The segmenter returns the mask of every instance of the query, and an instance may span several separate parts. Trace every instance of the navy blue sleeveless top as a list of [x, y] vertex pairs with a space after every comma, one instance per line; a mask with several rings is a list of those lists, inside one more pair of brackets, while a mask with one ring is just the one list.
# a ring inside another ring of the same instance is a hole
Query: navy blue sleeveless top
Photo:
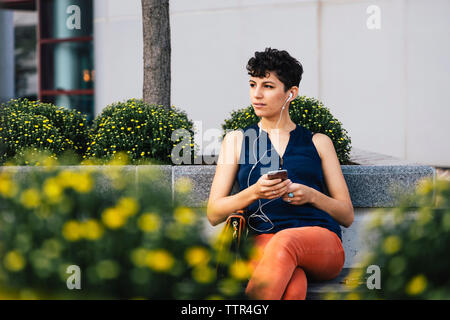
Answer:
[[[272, 144], [266, 131], [260, 129], [258, 125], [254, 124], [241, 129], [244, 135], [242, 144], [237, 177], [241, 191], [256, 183], [260, 176], [271, 170], [286, 169], [288, 173], [288, 178], [294, 183], [304, 184], [321, 192], [327, 194], [321, 163], [321, 159], [312, 141], [312, 132], [296, 123], [296, 128], [290, 132], [290, 138], [284, 153], [281, 158]], [[255, 201], [246, 208], [249, 214], [261, 214], [259, 207], [260, 200], [263, 212], [269, 218], [273, 225], [267, 219], [256, 216], [248, 218], [253, 234], [274, 233], [287, 228], [310, 226], [318, 226], [326, 228], [336, 233], [342, 241], [340, 225], [328, 213], [309, 204], [299, 205], [293, 205], [279, 198], [273, 199], [261, 199]], [[251, 174], [249, 179], [250, 170]]]

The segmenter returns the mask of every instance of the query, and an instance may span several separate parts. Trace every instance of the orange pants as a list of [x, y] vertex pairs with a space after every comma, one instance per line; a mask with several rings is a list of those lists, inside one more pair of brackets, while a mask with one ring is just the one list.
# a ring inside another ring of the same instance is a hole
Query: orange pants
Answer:
[[255, 243], [260, 254], [252, 262], [254, 270], [245, 292], [251, 299], [286, 300], [299, 300], [306, 298], [307, 286], [307, 277], [319, 281], [329, 280], [338, 276], [342, 269], [345, 259], [343, 247], [340, 239], [335, 233], [325, 228], [315, 226], [311, 227], [289, 228], [273, 234], [263, 234], [256, 236]]

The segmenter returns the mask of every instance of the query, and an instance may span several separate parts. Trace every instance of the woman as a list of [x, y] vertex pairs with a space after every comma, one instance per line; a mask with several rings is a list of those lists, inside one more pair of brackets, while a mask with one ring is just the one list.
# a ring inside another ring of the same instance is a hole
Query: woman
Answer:
[[[348, 228], [354, 220], [353, 208], [347, 186], [332, 141], [327, 135], [319, 133], [314, 134], [291, 120], [289, 114], [289, 104], [298, 94], [298, 89], [303, 71], [302, 65], [285, 51], [268, 48], [263, 52], [256, 52], [246, 65], [250, 78], [250, 97], [254, 110], [260, 121], [243, 129], [230, 132], [224, 137], [210, 193], [206, 215], [213, 226], [226, 220], [229, 214], [245, 207], [250, 214], [248, 224], [256, 237], [256, 245], [260, 248], [261, 255], [253, 261], [254, 269], [246, 290], [248, 297], [256, 299], [306, 299], [307, 277], [317, 280], [331, 280], [341, 272], [345, 258], [341, 237], [340, 225]], [[287, 169], [289, 179], [268, 179], [267, 171], [275, 169]], [[237, 175], [241, 192], [228, 196]]]

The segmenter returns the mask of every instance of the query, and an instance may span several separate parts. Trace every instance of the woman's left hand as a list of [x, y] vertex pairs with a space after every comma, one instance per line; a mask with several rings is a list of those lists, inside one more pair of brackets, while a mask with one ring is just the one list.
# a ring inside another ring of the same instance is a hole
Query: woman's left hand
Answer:
[[[287, 191], [284, 195], [283, 193], [282, 199], [287, 202], [294, 205], [302, 205], [306, 203], [312, 203], [314, 194], [314, 189], [308, 186], [302, 184], [296, 183], [291, 183], [288, 187]], [[293, 193], [293, 197], [289, 197], [288, 195], [289, 193]]]

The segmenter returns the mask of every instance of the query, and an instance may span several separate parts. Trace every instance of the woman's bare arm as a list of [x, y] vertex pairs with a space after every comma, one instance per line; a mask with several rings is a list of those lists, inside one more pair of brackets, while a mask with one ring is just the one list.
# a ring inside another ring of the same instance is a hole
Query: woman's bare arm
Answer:
[[258, 199], [252, 187], [247, 188], [233, 195], [229, 195], [233, 186], [239, 166], [238, 162], [243, 136], [242, 131], [232, 131], [227, 133], [223, 140], [214, 177], [211, 188], [207, 208], [207, 216], [210, 223], [214, 226], [226, 220], [230, 214], [246, 207]]
[[331, 197], [328, 196], [314, 189], [313, 188], [312, 205], [329, 213], [337, 222], [345, 227], [349, 227], [352, 223], [354, 219], [354, 211], [347, 185], [343, 175], [341, 169], [332, 140], [325, 134], [318, 133], [313, 136], [313, 141], [320, 156], [322, 161], [322, 166], [324, 177], [324, 179]]

